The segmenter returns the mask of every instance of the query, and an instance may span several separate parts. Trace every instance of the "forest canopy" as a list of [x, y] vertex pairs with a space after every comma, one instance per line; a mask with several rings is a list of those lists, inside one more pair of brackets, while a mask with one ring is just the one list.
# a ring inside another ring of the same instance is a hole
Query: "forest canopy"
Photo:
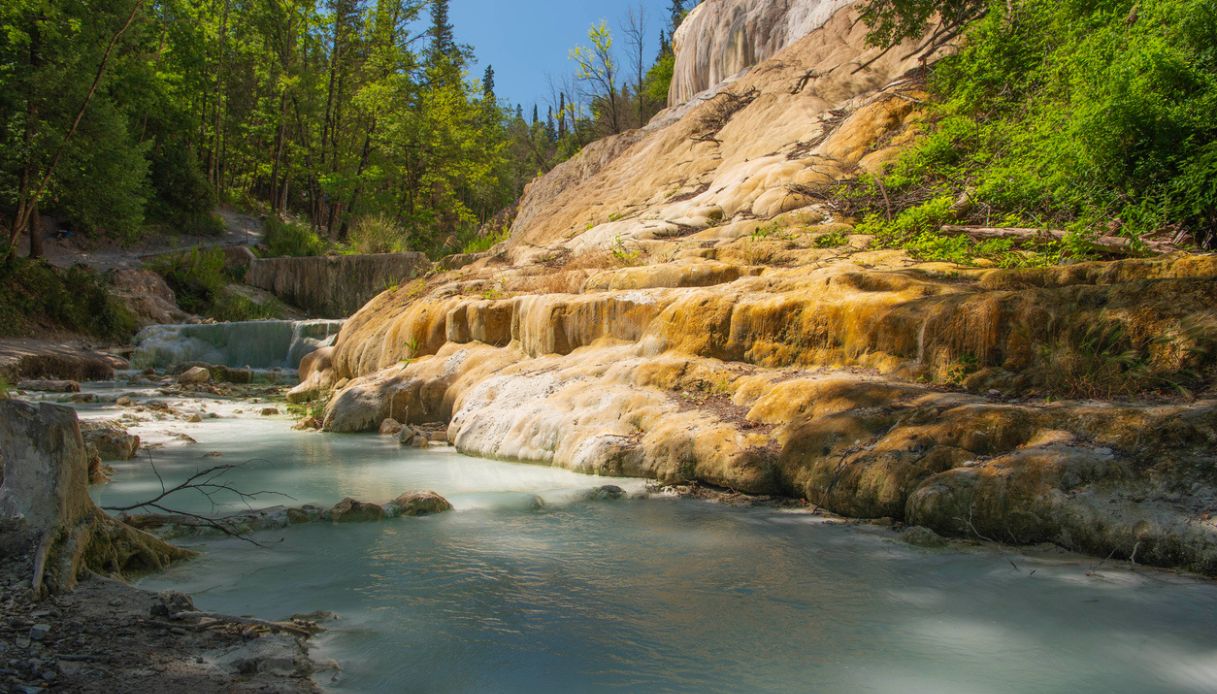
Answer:
[[[518, 197], [526, 183], [598, 137], [641, 125], [664, 106], [671, 61], [666, 17], [660, 30], [663, 45], [658, 56], [643, 56], [643, 34], [650, 31], [639, 7], [619, 27], [629, 59], [619, 67], [617, 53], [597, 51], [615, 38], [607, 24], [594, 24], [589, 46], [571, 53], [590, 57], [555, 87], [552, 103], [526, 111], [496, 98], [492, 65], [473, 76], [473, 50], [456, 42], [446, 0], [57, 0], [9, 0], [0, 7], [0, 217], [13, 241], [46, 212], [79, 232], [128, 241], [149, 233], [209, 233], [217, 230], [216, 203], [226, 202], [297, 220], [327, 241], [347, 242], [352, 233], [378, 249], [458, 250]], [[683, 15], [685, 3], [673, 0], [673, 22]], [[598, 82], [577, 77], [588, 71], [610, 77]]]

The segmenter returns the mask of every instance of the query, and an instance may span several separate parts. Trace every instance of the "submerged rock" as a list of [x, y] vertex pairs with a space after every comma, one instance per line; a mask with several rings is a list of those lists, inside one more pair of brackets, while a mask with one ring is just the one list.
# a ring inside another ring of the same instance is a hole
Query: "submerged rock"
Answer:
[[399, 441], [401, 445], [419, 448], [428, 448], [431, 444], [431, 437], [425, 430], [419, 427], [411, 425], [403, 427], [399, 432]]
[[619, 486], [613, 485], [605, 485], [595, 488], [587, 492], [586, 498], [590, 500], [615, 500], [624, 498], [628, 496], [627, 492]]

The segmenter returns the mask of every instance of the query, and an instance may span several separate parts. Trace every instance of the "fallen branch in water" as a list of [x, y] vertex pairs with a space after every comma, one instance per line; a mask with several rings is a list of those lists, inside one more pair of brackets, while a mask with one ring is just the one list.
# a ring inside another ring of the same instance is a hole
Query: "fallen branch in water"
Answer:
[[161, 486], [161, 493], [150, 499], [126, 506], [103, 506], [105, 510], [126, 516], [128, 512], [140, 509], [155, 509], [168, 515], [187, 518], [198, 526], [211, 528], [227, 536], [242, 540], [260, 547], [265, 547], [239, 530], [235, 519], [246, 517], [240, 514], [232, 519], [211, 517], [166, 506], [163, 502], [169, 497], [180, 492], [195, 491], [206, 497], [215, 506], [215, 495], [222, 492], [231, 493], [248, 504], [262, 495], [272, 494], [292, 499], [289, 495], [272, 491], [245, 492], [221, 480], [224, 474], [240, 466], [232, 464], [217, 465], [197, 472], [176, 486], [167, 487], [154, 462], [149, 457], [149, 463]]

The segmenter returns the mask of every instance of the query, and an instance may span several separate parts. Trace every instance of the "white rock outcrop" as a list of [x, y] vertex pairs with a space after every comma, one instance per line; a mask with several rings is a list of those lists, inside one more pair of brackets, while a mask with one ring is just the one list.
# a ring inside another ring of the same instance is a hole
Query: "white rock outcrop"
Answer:
[[836, 11], [850, 4], [852, 0], [705, 0], [694, 9], [680, 26], [673, 38], [676, 62], [668, 99], [668, 106], [682, 104], [701, 92], [713, 87], [777, 53], [826, 23]]

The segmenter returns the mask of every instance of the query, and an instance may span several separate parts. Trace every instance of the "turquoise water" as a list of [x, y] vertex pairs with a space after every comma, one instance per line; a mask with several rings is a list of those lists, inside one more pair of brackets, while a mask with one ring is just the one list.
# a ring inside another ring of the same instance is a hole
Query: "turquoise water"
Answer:
[[[906, 546], [888, 531], [830, 524], [806, 513], [731, 507], [671, 497], [588, 502], [581, 495], [594, 486], [612, 482], [640, 494], [642, 482], [586, 477], [558, 470], [473, 459], [449, 450], [408, 450], [375, 436], [336, 436], [291, 432], [287, 420], [233, 416], [232, 406], [207, 405], [223, 417], [198, 424], [156, 423], [144, 433], [186, 432], [199, 444], [161, 448], [152, 454], [158, 470], [170, 482], [216, 462], [247, 462], [228, 478], [243, 490], [276, 489], [305, 502], [332, 504], [344, 496], [382, 502], [410, 489], [434, 489], [454, 502], [453, 514], [364, 525], [313, 524], [258, 534], [266, 549], [227, 538], [193, 542], [204, 556], [141, 582], [145, 588], [185, 590], [205, 609], [270, 618], [327, 609], [341, 615], [313, 645], [316, 657], [337, 659], [344, 668], [334, 681], [322, 674], [321, 684], [343, 692], [751, 691], [780, 692], [1217, 692], [1217, 584], [1065, 555], [1030, 556], [991, 549], [933, 550]], [[148, 461], [118, 464], [114, 482], [96, 493], [102, 503], [122, 503], [160, 489]], [[178, 505], [204, 511], [211, 505], [196, 497]], [[283, 502], [268, 496], [255, 507]], [[220, 508], [242, 507], [230, 498]]]

